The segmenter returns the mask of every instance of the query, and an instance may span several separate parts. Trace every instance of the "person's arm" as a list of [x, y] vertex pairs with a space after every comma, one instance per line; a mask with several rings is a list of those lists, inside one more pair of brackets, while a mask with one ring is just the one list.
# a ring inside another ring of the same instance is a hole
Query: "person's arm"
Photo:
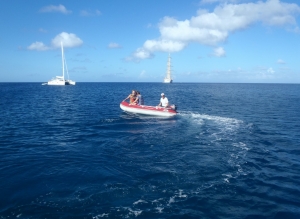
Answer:
[[121, 102], [123, 102], [130, 98], [131, 95], [130, 95]]
[[132, 103], [138, 103], [140, 100], [138, 96], [137, 96], [134, 102]]
[[130, 104], [130, 105], [134, 105], [137, 104], [138, 98], [137, 96], [136, 99], [131, 103]]
[[162, 104], [161, 100], [160, 103], [158, 104], [159, 108]]

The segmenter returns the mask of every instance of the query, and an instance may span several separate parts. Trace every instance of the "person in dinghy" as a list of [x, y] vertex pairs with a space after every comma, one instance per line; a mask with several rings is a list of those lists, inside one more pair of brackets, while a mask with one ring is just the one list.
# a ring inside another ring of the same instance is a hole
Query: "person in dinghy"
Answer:
[[158, 106], [160, 107], [164, 107], [165, 108], [169, 106], [169, 103], [167, 97], [166, 98], [164, 93], [161, 93], [161, 97], [160, 102]]
[[132, 92], [128, 97], [123, 100], [123, 102], [127, 100], [128, 99], [130, 99], [130, 104], [128, 105], [137, 105], [138, 102], [137, 93], [135, 90], [132, 90]]
[[138, 98], [137, 103], [139, 105], [144, 105], [144, 99], [140, 92], [139, 91], [135, 91], [137, 92], [137, 100]]
[[171, 105], [170, 105], [168, 100], [164, 93], [161, 93], [161, 97], [160, 102], [158, 106], [158, 107], [169, 108], [176, 111], [177, 110], [177, 106], [173, 104]]

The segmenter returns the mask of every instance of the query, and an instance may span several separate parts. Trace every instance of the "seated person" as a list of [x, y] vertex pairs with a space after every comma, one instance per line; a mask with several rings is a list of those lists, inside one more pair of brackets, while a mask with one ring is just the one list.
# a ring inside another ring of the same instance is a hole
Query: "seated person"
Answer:
[[163, 92], [161, 95], [161, 97], [160, 102], [158, 106], [164, 107], [168, 107], [169, 105], [169, 103], [167, 97], [166, 98]]
[[127, 101], [125, 100], [130, 99], [130, 105], [137, 105], [138, 102], [137, 93], [135, 90], [132, 90], [132, 92], [128, 97], [123, 100], [123, 101]]
[[137, 92], [138, 104], [139, 105], [144, 105], [144, 101], [143, 97], [139, 91], [135, 91]]

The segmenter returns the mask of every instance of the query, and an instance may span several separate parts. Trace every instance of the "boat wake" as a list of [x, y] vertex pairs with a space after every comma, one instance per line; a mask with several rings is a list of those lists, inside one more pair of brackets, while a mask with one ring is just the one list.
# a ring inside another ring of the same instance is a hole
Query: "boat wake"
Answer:
[[[119, 184], [111, 185], [107, 185], [108, 188], [114, 188], [114, 192], [120, 190], [121, 194], [126, 194], [126, 197], [136, 197], [135, 201], [126, 205], [115, 207], [93, 214], [93, 218], [112, 217], [136, 217], [140, 216], [161, 217], [157, 215], [175, 215], [174, 209], [180, 208], [185, 205], [193, 204], [195, 200], [200, 200], [205, 197], [218, 191], [222, 193], [227, 190], [233, 191], [236, 186], [237, 179], [242, 176], [246, 176], [249, 173], [246, 166], [248, 152], [251, 148], [246, 141], [241, 136], [248, 131], [249, 127], [244, 121], [238, 119], [197, 113], [189, 112], [181, 112], [171, 121], [161, 122], [160, 120], [150, 119], [143, 119], [139, 120], [139, 124], [143, 124], [147, 126], [140, 134], [145, 139], [144, 144], [152, 146], [145, 148], [135, 148], [133, 153], [128, 160], [139, 160], [132, 164], [136, 168], [140, 170], [140, 180], [135, 186], [127, 187]], [[160, 140], [159, 136], [163, 136], [169, 140], [167, 142]], [[172, 136], [172, 130], [177, 134]], [[124, 172], [124, 168], [117, 170]], [[130, 175], [130, 173], [128, 168], [127, 174]]]
[[190, 119], [197, 123], [201, 125], [206, 121], [211, 121], [219, 125], [224, 127], [226, 129], [233, 129], [231, 130], [238, 128], [240, 124], [244, 123], [242, 122], [244, 121], [232, 118], [225, 117], [215, 116], [204, 114], [195, 113], [187, 111], [184, 111], [179, 113], [180, 116], [185, 119]]
[[251, 148], [247, 145], [247, 140], [242, 138], [245, 132], [249, 134], [249, 127], [246, 123], [241, 120], [233, 118], [224, 117], [188, 112], [181, 112], [180, 115], [182, 118], [182, 120], [191, 121], [186, 123], [191, 125], [187, 127], [194, 136], [195, 139], [205, 147], [210, 147], [209, 151], [205, 151], [215, 158], [219, 163], [223, 163], [227, 169], [222, 173], [220, 173], [224, 182], [229, 183], [231, 178], [235, 178], [241, 175], [247, 175], [247, 171], [243, 169], [243, 164], [246, 163], [246, 159], [247, 153]]

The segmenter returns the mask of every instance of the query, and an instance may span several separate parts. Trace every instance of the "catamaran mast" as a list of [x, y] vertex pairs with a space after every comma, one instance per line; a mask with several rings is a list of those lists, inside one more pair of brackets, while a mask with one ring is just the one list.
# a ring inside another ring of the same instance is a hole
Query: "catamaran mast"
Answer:
[[64, 81], [64, 57], [63, 44], [61, 40], [61, 44], [62, 58], [62, 67], [63, 79]]

